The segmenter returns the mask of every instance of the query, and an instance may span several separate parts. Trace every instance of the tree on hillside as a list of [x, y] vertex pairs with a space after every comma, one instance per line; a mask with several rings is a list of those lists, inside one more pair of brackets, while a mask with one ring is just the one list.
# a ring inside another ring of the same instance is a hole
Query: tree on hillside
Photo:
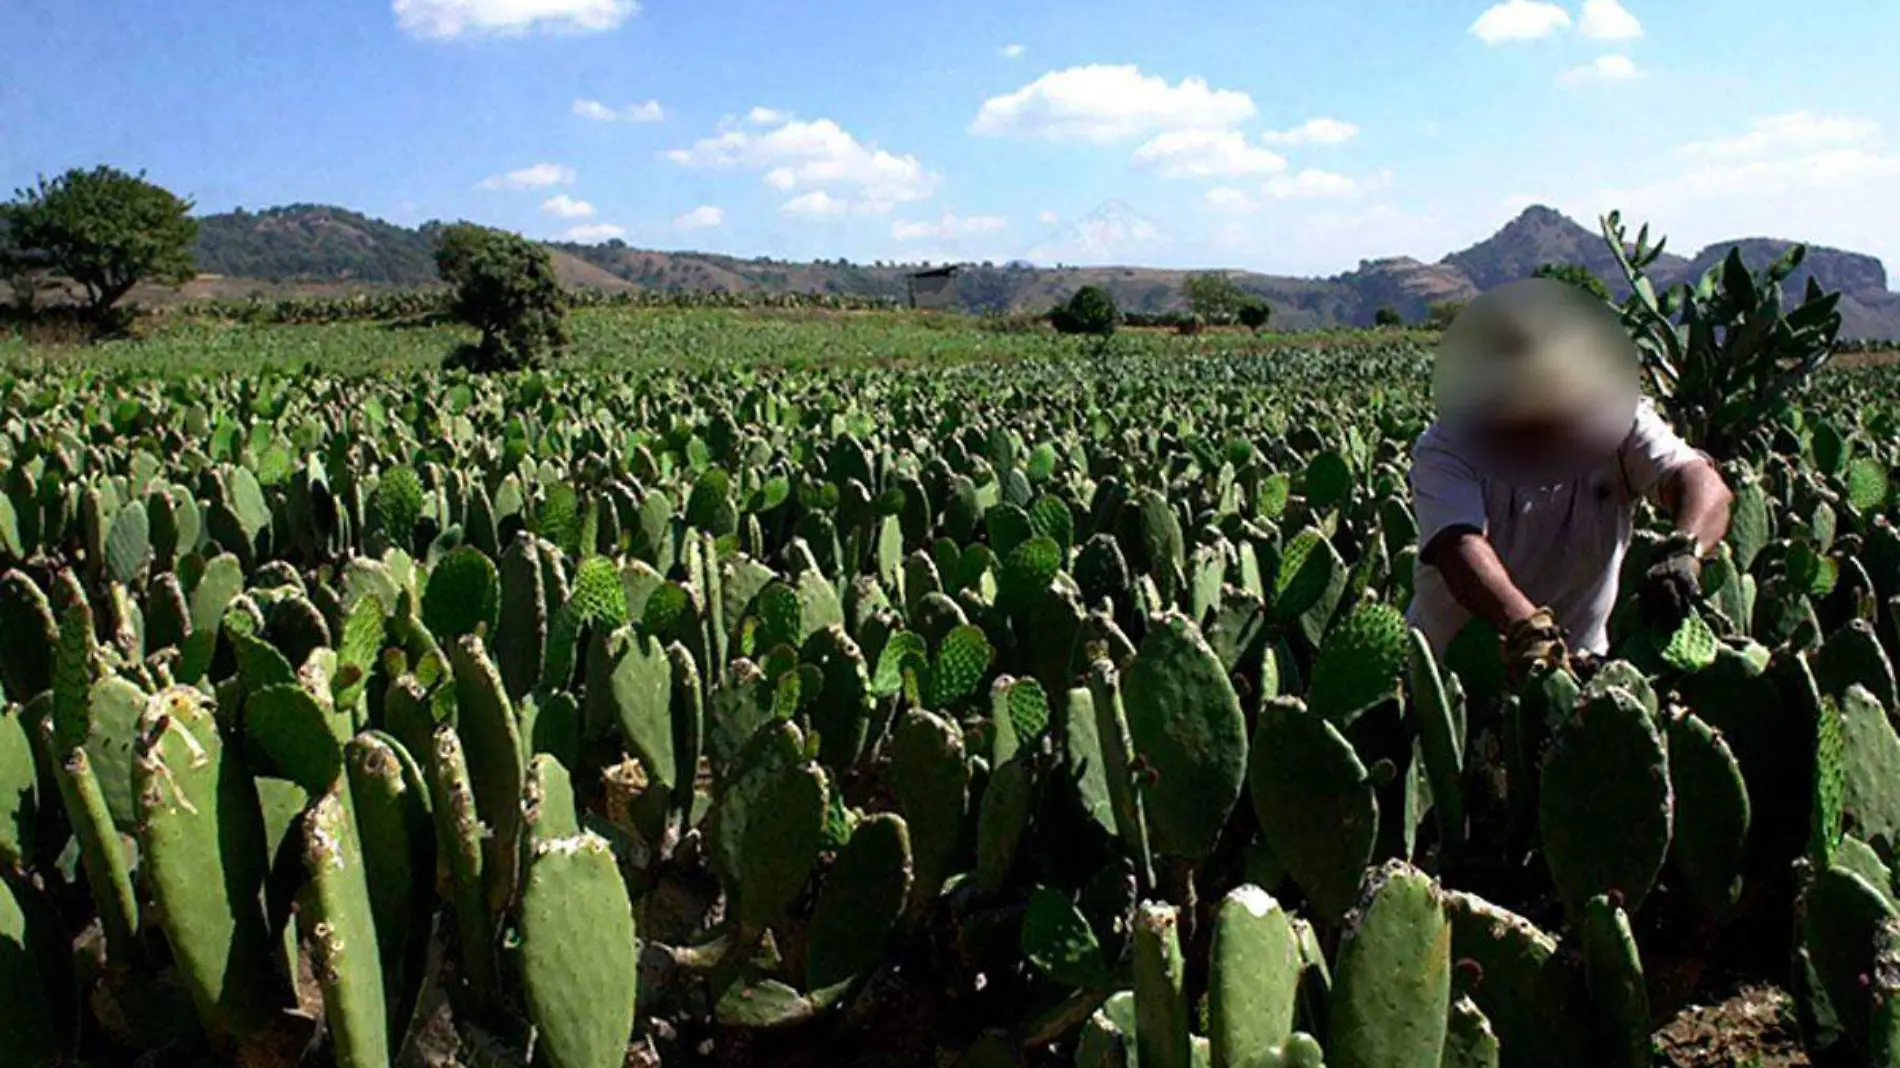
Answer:
[[1191, 311], [1210, 323], [1229, 323], [1237, 320], [1240, 310], [1253, 299], [1224, 273], [1210, 271], [1188, 274], [1182, 285], [1182, 294]]
[[9, 275], [43, 272], [71, 279], [85, 289], [84, 317], [96, 326], [106, 325], [116, 304], [139, 282], [181, 284], [195, 275], [190, 249], [197, 235], [197, 222], [191, 217], [192, 203], [137, 175], [101, 166], [89, 170], [76, 168], [52, 179], [40, 177], [34, 187], [17, 190], [14, 201], [0, 206], [9, 250], [2, 256]]
[[1537, 268], [1533, 273], [1534, 277], [1547, 278], [1568, 282], [1579, 286], [1605, 302], [1612, 302], [1613, 298], [1606, 284], [1585, 267], [1578, 265], [1562, 263], [1548, 263]]
[[1258, 331], [1264, 328], [1270, 320], [1272, 308], [1266, 301], [1256, 298], [1250, 298], [1239, 310], [1238, 314], [1241, 324], [1251, 330]]
[[1101, 287], [1090, 285], [1079, 288], [1068, 302], [1051, 310], [1050, 319], [1058, 333], [1091, 335], [1105, 338], [1113, 335], [1120, 320], [1121, 315], [1111, 294]]
[[1442, 330], [1448, 327], [1463, 311], [1466, 305], [1464, 301], [1451, 300], [1429, 304], [1427, 315], [1427, 324], [1430, 328]]
[[1384, 305], [1377, 309], [1374, 316], [1374, 325], [1383, 328], [1403, 326], [1403, 317], [1397, 309], [1390, 305]]
[[438, 272], [454, 289], [451, 307], [454, 316], [482, 331], [480, 344], [462, 349], [450, 357], [450, 364], [484, 372], [517, 370], [532, 367], [567, 344], [566, 302], [546, 248], [513, 233], [459, 222], [439, 230], [435, 255]]

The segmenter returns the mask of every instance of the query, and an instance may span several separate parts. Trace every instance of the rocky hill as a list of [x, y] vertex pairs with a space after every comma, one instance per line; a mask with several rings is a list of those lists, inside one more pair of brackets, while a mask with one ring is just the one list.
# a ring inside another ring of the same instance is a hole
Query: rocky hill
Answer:
[[[1409, 320], [1421, 319], [1433, 303], [1466, 300], [1488, 288], [1523, 277], [1545, 263], [1581, 264], [1622, 292], [1621, 274], [1599, 234], [1550, 208], [1534, 205], [1484, 241], [1428, 264], [1405, 256], [1365, 261], [1352, 271], [1320, 279], [1233, 272], [1235, 282], [1274, 305], [1276, 325], [1296, 329], [1338, 325], [1369, 325], [1380, 308], [1390, 306]], [[197, 258], [203, 272], [220, 277], [191, 288], [198, 294], [232, 295], [251, 290], [278, 292], [339, 286], [427, 285], [436, 282], [429, 246], [434, 223], [410, 229], [329, 205], [293, 205], [255, 213], [242, 211], [203, 217]], [[568, 286], [676, 291], [805, 292], [904, 297], [907, 265], [806, 262], [639, 249], [617, 240], [599, 244], [552, 243], [557, 272]], [[1188, 272], [1137, 267], [1047, 267], [1020, 263], [968, 265], [958, 281], [958, 302], [969, 312], [1042, 310], [1086, 284], [1103, 285], [1128, 310], [1162, 312], [1180, 307], [1180, 285]], [[1809, 276], [1842, 293], [1845, 337], [1900, 339], [1900, 302], [1879, 259], [1853, 252], [1811, 245], [1805, 264], [1786, 287], [1790, 301], [1797, 299]], [[1651, 270], [1658, 283], [1671, 285], [1695, 279], [1738, 246], [1750, 268], [1761, 268], [1783, 254], [1792, 241], [1750, 236], [1714, 244], [1689, 258], [1669, 252]], [[1067, 236], [1066, 247], [1087, 248], [1105, 226], [1125, 231], [1149, 225], [1120, 206], [1110, 205], [1088, 227]]]

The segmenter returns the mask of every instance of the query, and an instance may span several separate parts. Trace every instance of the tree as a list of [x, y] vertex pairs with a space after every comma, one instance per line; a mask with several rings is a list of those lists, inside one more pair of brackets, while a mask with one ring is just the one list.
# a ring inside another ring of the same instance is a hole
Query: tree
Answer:
[[1251, 330], [1258, 331], [1266, 326], [1271, 316], [1271, 306], [1263, 300], [1254, 297], [1241, 306], [1238, 313], [1241, 324]]
[[1120, 313], [1111, 294], [1105, 288], [1089, 285], [1077, 290], [1066, 305], [1059, 306], [1050, 313], [1051, 322], [1059, 333], [1091, 335], [1105, 338], [1113, 335], [1120, 320]]
[[1606, 303], [1613, 302], [1612, 294], [1605, 283], [1585, 267], [1572, 264], [1550, 263], [1539, 267], [1533, 273], [1534, 277], [1549, 278], [1572, 283], [1579, 286]]
[[1431, 328], [1442, 330], [1448, 327], [1465, 308], [1466, 302], [1451, 300], [1431, 304], [1428, 308], [1427, 323]]
[[12, 251], [5, 256], [10, 274], [45, 271], [72, 279], [85, 289], [84, 318], [95, 324], [105, 324], [115, 304], [140, 282], [180, 284], [195, 276], [192, 251], [198, 224], [190, 215], [194, 204], [137, 175], [102, 166], [89, 170], [75, 168], [55, 178], [40, 177], [34, 187], [17, 190], [13, 201], [0, 207]]
[[1197, 272], [1187, 276], [1182, 285], [1183, 297], [1192, 311], [1211, 323], [1226, 323], [1235, 321], [1240, 311], [1252, 298], [1225, 274], [1218, 272]]
[[1375, 326], [1384, 328], [1403, 326], [1403, 317], [1397, 309], [1390, 305], [1385, 305], [1377, 309], [1374, 318]]
[[439, 273], [454, 289], [450, 310], [458, 319], [482, 330], [481, 343], [452, 355], [450, 363], [482, 372], [516, 370], [535, 366], [545, 356], [567, 344], [566, 301], [546, 249], [516, 234], [459, 222], [440, 231], [435, 256]]

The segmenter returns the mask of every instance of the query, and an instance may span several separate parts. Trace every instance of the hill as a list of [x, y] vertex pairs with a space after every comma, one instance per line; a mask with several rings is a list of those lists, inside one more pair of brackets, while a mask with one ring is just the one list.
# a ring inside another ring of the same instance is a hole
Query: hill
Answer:
[[[1291, 329], [1371, 324], [1378, 309], [1391, 305], [1410, 321], [1422, 318], [1432, 303], [1464, 300], [1553, 262], [1582, 264], [1619, 291], [1624, 289], [1614, 258], [1596, 232], [1545, 206], [1531, 206], [1488, 239], [1429, 264], [1408, 257], [1376, 258], [1332, 278], [1301, 278], [1231, 271], [1236, 283], [1275, 306], [1274, 324]], [[299, 204], [254, 213], [242, 211], [202, 217], [197, 257], [206, 277], [186, 289], [191, 296], [318, 291], [375, 286], [425, 286], [437, 283], [429, 244], [435, 222], [411, 229], [332, 206]], [[600, 244], [550, 243], [557, 271], [568, 286], [621, 290], [832, 293], [904, 298], [909, 265], [745, 258], [711, 253], [639, 249], [616, 240]], [[1083, 285], [1103, 285], [1126, 310], [1156, 313], [1177, 309], [1186, 271], [1131, 267], [1044, 267], [1019, 263], [967, 265], [958, 279], [956, 301], [970, 312], [1034, 311], [1047, 308]], [[1809, 277], [1843, 293], [1844, 337], [1900, 339], [1900, 295], [1889, 290], [1886, 270], [1874, 256], [1812, 245], [1803, 267], [1785, 288], [1796, 300]], [[1668, 252], [1651, 271], [1659, 284], [1693, 281], [1737, 246], [1752, 269], [1768, 265], [1794, 243], [1783, 238], [1747, 237], [1713, 244], [1690, 258]], [[1061, 245], [1088, 249], [1106, 228], [1129, 233], [1151, 224], [1113, 203], [1078, 223]]]

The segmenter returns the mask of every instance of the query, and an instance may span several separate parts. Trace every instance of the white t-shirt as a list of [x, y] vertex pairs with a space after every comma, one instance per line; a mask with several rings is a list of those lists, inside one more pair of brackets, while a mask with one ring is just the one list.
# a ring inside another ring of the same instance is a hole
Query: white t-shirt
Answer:
[[[1467, 526], [1484, 533], [1518, 588], [1537, 606], [1551, 608], [1572, 649], [1603, 655], [1608, 652], [1607, 621], [1616, 601], [1619, 572], [1633, 532], [1633, 506], [1684, 467], [1707, 457], [1688, 446], [1645, 401], [1623, 446], [1601, 468], [1571, 482], [1536, 489], [1508, 486], [1485, 479], [1459, 454], [1437, 423], [1427, 429], [1416, 442], [1410, 480], [1421, 550], [1448, 527]], [[1407, 616], [1440, 655], [1472, 616], [1453, 597], [1439, 570], [1421, 563], [1417, 566], [1414, 597]]]

